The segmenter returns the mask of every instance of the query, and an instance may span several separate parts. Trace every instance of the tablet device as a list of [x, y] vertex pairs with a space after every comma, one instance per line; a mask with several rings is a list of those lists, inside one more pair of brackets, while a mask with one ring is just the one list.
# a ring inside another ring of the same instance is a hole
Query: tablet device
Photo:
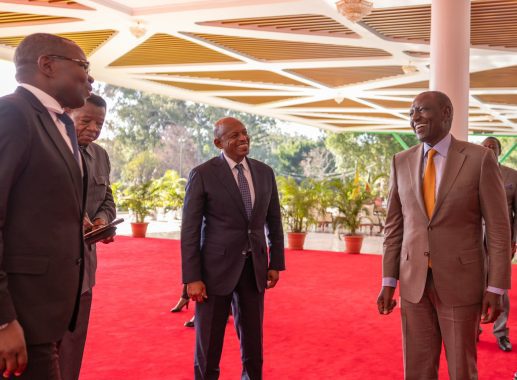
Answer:
[[116, 233], [116, 225], [121, 223], [125, 220], [122, 218], [118, 218], [107, 224], [101, 227], [89, 232], [84, 235], [84, 239], [85, 243], [90, 245], [115, 235]]

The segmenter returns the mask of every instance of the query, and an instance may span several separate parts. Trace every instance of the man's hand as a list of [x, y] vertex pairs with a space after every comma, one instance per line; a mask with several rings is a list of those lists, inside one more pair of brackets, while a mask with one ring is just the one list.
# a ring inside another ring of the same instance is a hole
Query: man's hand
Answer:
[[9, 378], [13, 373], [15, 376], [19, 376], [25, 371], [27, 364], [27, 353], [23, 330], [17, 320], [11, 322], [8, 326], [0, 331], [0, 372], [5, 378]]
[[267, 276], [268, 278], [266, 287], [267, 289], [274, 288], [279, 280], [279, 271], [275, 270], [268, 270]]
[[[101, 218], [98, 218], [93, 221], [93, 230], [95, 230], [109, 223]], [[113, 242], [114, 242], [114, 236], [111, 236], [107, 238], [103, 240], [102, 239], [102, 243], [107, 244]]]
[[397, 303], [393, 298], [394, 293], [396, 288], [387, 286], [383, 286], [379, 295], [377, 299], [377, 304], [379, 313], [383, 315], [390, 314], [393, 310]]
[[89, 215], [85, 215], [83, 219], [83, 233], [86, 233], [92, 231], [93, 227], [93, 223], [90, 220], [88, 216]]
[[491, 292], [486, 291], [484, 295], [482, 304], [481, 323], [485, 324], [494, 322], [498, 317], [502, 311], [502, 296], [498, 294]]
[[207, 299], [206, 287], [203, 281], [196, 281], [187, 284], [187, 291], [188, 295], [194, 302], [198, 302], [202, 303], [205, 299]]

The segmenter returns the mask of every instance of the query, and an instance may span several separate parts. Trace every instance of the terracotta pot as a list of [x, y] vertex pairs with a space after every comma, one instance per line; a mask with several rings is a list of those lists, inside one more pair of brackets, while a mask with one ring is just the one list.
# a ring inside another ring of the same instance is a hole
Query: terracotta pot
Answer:
[[303, 232], [299, 233], [293, 232], [288, 232], [287, 236], [288, 238], [288, 248], [294, 250], [303, 250], [305, 238], [306, 238], [307, 233]]
[[346, 253], [355, 254], [359, 254], [361, 251], [361, 249], [363, 241], [363, 236], [361, 235], [343, 235], [343, 239], [345, 242], [345, 251]]
[[147, 227], [149, 223], [145, 222], [146, 223], [140, 223], [132, 222], [131, 224], [132, 232], [132, 236], [136, 238], [145, 238], [146, 236]]

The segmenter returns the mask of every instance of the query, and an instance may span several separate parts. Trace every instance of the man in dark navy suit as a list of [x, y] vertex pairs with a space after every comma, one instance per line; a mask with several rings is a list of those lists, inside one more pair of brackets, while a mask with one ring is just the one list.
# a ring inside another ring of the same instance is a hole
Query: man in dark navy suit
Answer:
[[[193, 169], [186, 188], [181, 235], [182, 273], [190, 297], [196, 302], [196, 328], [195, 379], [218, 379], [220, 371], [219, 366], [228, 314], [233, 301], [235, 324], [240, 338], [243, 368], [242, 379], [262, 379], [264, 291], [268, 288], [273, 288], [279, 280], [279, 271], [285, 270], [284, 257], [284, 242], [278, 194], [273, 170], [261, 162], [248, 158], [250, 140], [245, 126], [235, 118], [227, 117], [216, 122], [214, 132], [214, 144], [222, 150], [222, 154]], [[266, 243], [265, 226], [268, 231], [269, 251]]]

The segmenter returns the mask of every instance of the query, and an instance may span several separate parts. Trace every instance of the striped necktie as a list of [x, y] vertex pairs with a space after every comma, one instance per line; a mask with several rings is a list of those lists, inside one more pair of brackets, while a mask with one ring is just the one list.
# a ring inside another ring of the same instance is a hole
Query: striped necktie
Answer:
[[252, 202], [251, 193], [248, 182], [245, 176], [243, 171], [244, 169], [243, 165], [240, 163], [235, 166], [238, 171], [238, 186], [241, 194], [245, 209], [248, 219], [250, 219], [252, 210]]

